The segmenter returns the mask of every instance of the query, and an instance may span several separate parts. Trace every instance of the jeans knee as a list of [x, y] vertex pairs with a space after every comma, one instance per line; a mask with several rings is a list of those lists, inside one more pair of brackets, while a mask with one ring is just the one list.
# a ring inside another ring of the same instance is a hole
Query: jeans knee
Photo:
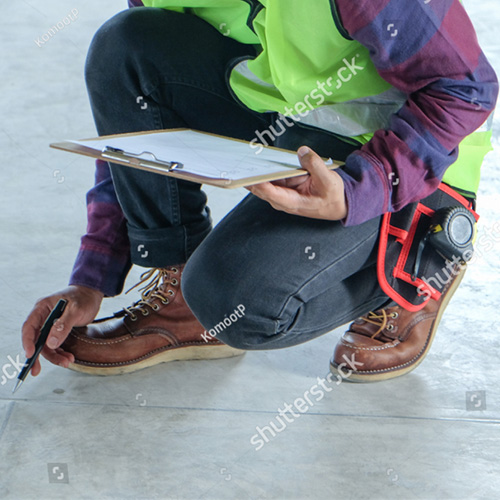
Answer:
[[181, 282], [182, 293], [186, 302], [193, 313], [206, 329], [210, 329], [224, 319], [226, 305], [228, 301], [227, 294], [227, 290], [218, 285], [211, 273], [210, 266], [202, 266], [198, 260], [194, 262], [191, 258], [186, 265], [183, 271]]
[[182, 293], [189, 307], [205, 329], [203, 339], [217, 338], [229, 346], [245, 350], [264, 349], [262, 345], [267, 337], [273, 334], [276, 326], [274, 321], [268, 320], [258, 312], [258, 304], [249, 300], [237, 299], [235, 292], [228, 282], [217, 280], [217, 276], [211, 275], [214, 270], [213, 266], [201, 266], [200, 260], [195, 259], [189, 261], [183, 272], [181, 283]]
[[126, 60], [136, 60], [135, 53], [140, 60], [140, 53], [145, 51], [144, 47], [148, 38], [145, 29], [157, 14], [158, 9], [142, 8], [134, 8], [120, 12], [107, 21], [98, 29], [91, 42], [85, 64], [85, 80], [90, 90], [94, 83], [99, 83], [103, 77], [108, 80], [111, 74], [120, 78], [120, 70]]

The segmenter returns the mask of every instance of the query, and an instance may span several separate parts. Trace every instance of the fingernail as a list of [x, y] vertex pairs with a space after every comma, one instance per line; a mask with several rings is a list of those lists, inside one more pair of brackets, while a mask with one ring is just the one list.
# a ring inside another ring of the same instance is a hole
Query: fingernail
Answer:
[[304, 146], [303, 146], [299, 148], [298, 153], [299, 157], [302, 157], [310, 153], [310, 149], [308, 147]]
[[56, 348], [58, 344], [57, 339], [53, 338], [50, 338], [47, 343], [47, 346], [52, 349], [54, 349]]

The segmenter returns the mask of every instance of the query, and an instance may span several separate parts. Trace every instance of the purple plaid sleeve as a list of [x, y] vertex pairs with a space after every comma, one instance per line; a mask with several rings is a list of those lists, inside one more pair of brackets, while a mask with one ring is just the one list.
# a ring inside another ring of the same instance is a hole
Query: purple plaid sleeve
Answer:
[[107, 296], [113, 296], [121, 293], [125, 279], [131, 266], [130, 259], [130, 248], [126, 226], [126, 221], [116, 196], [108, 164], [98, 159], [96, 165], [96, 180], [95, 185], [87, 194], [87, 213], [88, 217], [87, 232], [82, 238], [80, 249], [70, 279], [69, 285], [81, 285], [96, 289], [102, 292]]
[[348, 226], [358, 224], [389, 211], [398, 211], [406, 205], [430, 195], [437, 188], [446, 170], [456, 159], [460, 142], [484, 123], [495, 106], [498, 93], [498, 82], [495, 74], [479, 46], [474, 29], [466, 13], [458, 0], [444, 0], [425, 2], [418, 0], [335, 0], [344, 27], [351, 37], [369, 49], [372, 60], [382, 78], [409, 96], [401, 110], [393, 116], [388, 129], [377, 131], [373, 139], [347, 158], [345, 169], [339, 172], [344, 179], [348, 214], [343, 223]]
[[[108, 164], [97, 159], [96, 166], [96, 178], [94, 187], [87, 194], [87, 212], [88, 218], [87, 233], [82, 237], [81, 244], [69, 281], [69, 285], [82, 285], [101, 291], [107, 296], [113, 296], [121, 293], [127, 275], [131, 267], [130, 256], [130, 246], [127, 233], [126, 222], [115, 192]], [[130, 8], [144, 5], [140, 0], [127, 0]]]

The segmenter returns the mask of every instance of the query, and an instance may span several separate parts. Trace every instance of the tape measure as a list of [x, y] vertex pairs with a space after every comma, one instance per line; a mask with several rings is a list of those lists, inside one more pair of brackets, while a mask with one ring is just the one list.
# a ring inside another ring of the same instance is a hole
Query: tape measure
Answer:
[[473, 215], [465, 208], [461, 206], [456, 206], [437, 210], [431, 220], [430, 227], [424, 238], [420, 241], [417, 253], [412, 279], [415, 280], [417, 276], [423, 251], [427, 243], [430, 243], [441, 256], [448, 260], [452, 261], [458, 259], [464, 263], [470, 260], [473, 255], [473, 242], [475, 237], [476, 225], [476, 221]]
[[451, 260], [458, 258], [463, 262], [467, 262], [472, 258], [473, 252], [473, 243], [475, 235], [475, 228], [476, 221], [474, 217], [466, 208], [457, 206], [436, 211], [431, 221], [429, 237], [429, 242], [446, 259]]

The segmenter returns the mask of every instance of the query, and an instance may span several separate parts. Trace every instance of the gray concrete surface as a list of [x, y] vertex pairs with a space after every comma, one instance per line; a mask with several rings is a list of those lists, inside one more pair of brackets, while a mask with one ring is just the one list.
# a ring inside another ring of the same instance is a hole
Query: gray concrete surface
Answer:
[[[340, 384], [257, 452], [249, 440], [259, 427], [268, 426], [285, 402], [292, 402], [328, 373], [328, 361], [342, 328], [294, 349], [248, 353], [243, 357], [219, 361], [175, 362], [121, 377], [90, 377], [44, 363], [41, 376], [27, 381], [14, 397], [11, 393], [12, 383], [2, 370], [12, 374], [11, 359], [22, 358], [19, 328], [37, 298], [65, 286], [86, 223], [84, 195], [93, 180], [93, 164], [89, 160], [49, 149], [49, 142], [94, 136], [94, 128], [83, 80], [83, 63], [92, 35], [106, 19], [126, 6], [124, 1], [73, 0], [0, 2], [0, 150], [3, 156], [0, 172], [0, 287], [2, 319], [0, 341], [0, 498], [17, 499], [350, 499], [497, 499], [500, 486], [500, 385], [500, 329], [497, 322], [500, 236], [495, 232], [469, 271], [445, 315], [430, 354], [418, 369], [401, 379], [370, 385]], [[500, 118], [496, 118], [495, 149], [486, 160], [479, 199], [482, 232], [499, 220], [498, 206], [500, 150]], [[467, 4], [488, 57], [500, 72], [500, 48], [498, 42], [499, 10], [495, 0]], [[231, 192], [207, 188], [217, 221], [245, 194], [242, 190]], [[77, 19], [40, 47], [34, 41], [74, 9], [79, 10]], [[108, 298], [101, 312], [108, 313], [130, 303], [135, 297]], [[134, 284], [140, 270], [133, 269], [128, 282]]]

